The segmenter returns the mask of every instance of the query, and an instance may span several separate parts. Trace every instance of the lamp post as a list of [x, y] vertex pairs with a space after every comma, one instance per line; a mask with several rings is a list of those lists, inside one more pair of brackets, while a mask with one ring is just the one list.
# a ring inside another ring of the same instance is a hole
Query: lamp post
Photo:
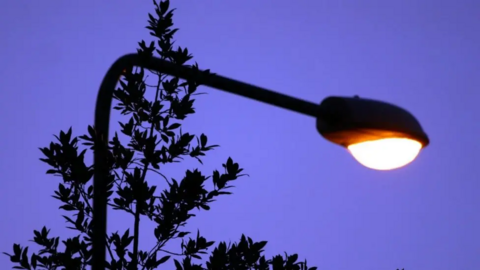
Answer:
[[[317, 118], [317, 129], [324, 138], [349, 150], [356, 160], [366, 167], [379, 170], [387, 170], [401, 167], [413, 161], [423, 147], [428, 146], [429, 140], [416, 119], [404, 109], [390, 104], [378, 101], [358, 98], [332, 97], [326, 98], [320, 105], [231, 79], [216, 75], [209, 75], [209, 78], [202, 78], [202, 84], [214, 88]], [[200, 75], [187, 66], [181, 66], [153, 57], [145, 59], [136, 54], [129, 54], [121, 57], [114, 62], [103, 79], [97, 98], [95, 112], [95, 129], [97, 133], [97, 137], [103, 139], [102, 147], [96, 147], [94, 151], [93, 238], [92, 270], [104, 270], [106, 257], [107, 185], [106, 179], [109, 175], [107, 159], [110, 112], [113, 94], [117, 83], [124, 70], [137, 66], [185, 79]]]

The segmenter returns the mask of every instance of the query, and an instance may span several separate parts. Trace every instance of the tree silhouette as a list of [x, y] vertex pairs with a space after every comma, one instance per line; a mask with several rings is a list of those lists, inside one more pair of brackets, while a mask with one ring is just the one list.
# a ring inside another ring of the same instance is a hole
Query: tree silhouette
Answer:
[[[195, 113], [193, 96], [198, 94], [197, 89], [201, 82], [194, 78], [183, 80], [156, 72], [138, 68], [125, 72], [120, 81], [120, 86], [114, 93], [115, 109], [128, 120], [120, 123], [121, 135], [116, 133], [108, 143], [108, 162], [109, 166], [108, 191], [108, 204], [115, 211], [121, 211], [131, 215], [134, 220], [133, 232], [128, 229], [122, 233], [115, 232], [105, 236], [107, 241], [107, 269], [156, 269], [172, 257], [177, 270], [198, 269], [317, 269], [308, 266], [306, 261], [299, 262], [296, 254], [290, 255], [286, 254], [267, 259], [262, 253], [267, 241], [256, 242], [242, 234], [239, 243], [220, 242], [211, 251], [208, 259], [203, 257], [215, 243], [204, 238], [198, 231], [194, 237], [186, 239], [190, 232], [183, 229], [187, 221], [194, 216], [195, 209], [208, 211], [217, 197], [231, 194], [232, 183], [241, 177], [243, 169], [230, 158], [223, 164], [223, 173], [216, 170], [208, 177], [198, 170], [188, 170], [180, 181], [169, 179], [161, 173], [161, 166], [180, 161], [187, 156], [197, 159], [201, 164], [204, 154], [218, 146], [209, 144], [206, 134], [197, 135], [181, 132], [181, 122], [189, 115]], [[72, 138], [72, 128], [61, 132], [49, 146], [40, 149], [45, 157], [40, 159], [51, 167], [46, 173], [63, 178], [52, 196], [61, 202], [60, 208], [67, 212], [63, 217], [68, 224], [67, 228], [75, 231], [76, 236], [64, 239], [52, 235], [46, 227], [34, 231], [33, 242], [39, 246], [40, 252], [29, 254], [28, 247], [13, 244], [13, 254], [5, 253], [15, 265], [13, 269], [87, 269], [91, 265], [92, 251], [92, 233], [93, 165], [85, 165], [84, 158], [86, 153], [107, 143], [96, 135], [95, 127], [89, 126], [85, 135]], [[173, 48], [173, 38], [178, 29], [173, 29], [173, 13], [168, 0], [158, 3], [154, 1], [155, 13], [149, 15], [147, 28], [156, 40], [147, 45], [142, 39], [137, 50], [142, 57], [157, 56], [178, 65], [186, 65], [193, 57], [186, 48]], [[156, 240], [156, 245], [149, 250], [139, 250], [139, 224], [141, 219], [154, 222], [156, 226], [152, 235]], [[157, 192], [157, 187], [146, 180], [147, 172], [158, 174], [166, 181], [166, 188], [161, 192]], [[181, 239], [180, 252], [173, 252], [165, 249], [165, 245], [174, 239]], [[145, 93], [152, 88], [155, 92], [153, 100], [146, 99]], [[155, 75], [155, 84], [149, 85], [146, 73]], [[204, 72], [208, 77], [209, 71], [200, 71], [196, 63], [190, 66], [197, 72]], [[205, 186], [207, 180], [211, 180], [213, 187], [207, 190]]]

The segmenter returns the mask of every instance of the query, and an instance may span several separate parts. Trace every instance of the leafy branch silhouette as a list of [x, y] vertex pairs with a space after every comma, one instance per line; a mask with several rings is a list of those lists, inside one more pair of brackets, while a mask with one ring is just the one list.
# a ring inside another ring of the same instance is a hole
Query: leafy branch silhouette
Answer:
[[[298, 261], [298, 255], [279, 255], [267, 260], [262, 253], [267, 241], [254, 242], [251, 238], [242, 235], [238, 243], [221, 242], [213, 248], [204, 266], [198, 263], [215, 243], [206, 239], [197, 232], [195, 237], [186, 239], [190, 232], [183, 229], [189, 219], [195, 216], [194, 210], [208, 211], [217, 197], [231, 194], [232, 183], [244, 175], [242, 168], [229, 157], [223, 165], [223, 173], [216, 170], [208, 177], [198, 170], [188, 170], [180, 181], [169, 179], [161, 173], [161, 167], [171, 163], [179, 162], [188, 156], [201, 162], [207, 151], [215, 149], [219, 145], [209, 145], [206, 134], [196, 135], [182, 132], [181, 123], [188, 115], [195, 113], [193, 96], [198, 95], [197, 90], [202, 83], [195, 78], [184, 80], [153, 71], [147, 71], [156, 76], [155, 85], [147, 85], [145, 70], [140, 67], [124, 72], [113, 97], [116, 102], [114, 109], [128, 119], [124, 122], [119, 122], [121, 134], [116, 133], [108, 142], [97, 135], [95, 127], [89, 126], [85, 135], [73, 137], [71, 127], [55, 136], [56, 140], [40, 150], [45, 157], [40, 159], [51, 167], [46, 172], [62, 179], [52, 196], [63, 204], [59, 208], [67, 212], [63, 217], [71, 230], [76, 231], [76, 236], [62, 240], [57, 236], [51, 236], [50, 230], [45, 227], [34, 231], [33, 242], [40, 247], [40, 252], [29, 254], [29, 247], [13, 244], [13, 254], [5, 253], [15, 265], [13, 269], [86, 269], [91, 265], [92, 251], [92, 203], [94, 190], [92, 185], [93, 165], [87, 165], [84, 160], [86, 152], [107, 145], [109, 173], [108, 182], [108, 205], [116, 211], [122, 211], [132, 216], [134, 220], [133, 232], [128, 229], [122, 233], [116, 232], [105, 235], [107, 242], [107, 269], [142, 269], [146, 270], [155, 269], [172, 258], [176, 269], [180, 270], [195, 269], [304, 269], [315, 270], [316, 266], [308, 268], [306, 261]], [[173, 27], [173, 12], [168, 1], [154, 2], [155, 14], [150, 14], [147, 28], [156, 40], [147, 45], [145, 41], [139, 42], [138, 54], [145, 58], [155, 56], [178, 65], [185, 65], [193, 58], [187, 48], [174, 47], [173, 36], [179, 30]], [[157, 243], [149, 250], [139, 250], [139, 225], [142, 218], [156, 224], [153, 235]], [[147, 172], [155, 173], [165, 179], [166, 189], [157, 193], [157, 186], [147, 183]], [[165, 250], [166, 244], [175, 239], [181, 239], [180, 252]], [[200, 71], [196, 63], [189, 66], [196, 72], [203, 72], [202, 77], [212, 74], [208, 70]], [[153, 100], [147, 99], [145, 95], [150, 88], [156, 91]], [[205, 189], [206, 180], [212, 180], [213, 188]]]

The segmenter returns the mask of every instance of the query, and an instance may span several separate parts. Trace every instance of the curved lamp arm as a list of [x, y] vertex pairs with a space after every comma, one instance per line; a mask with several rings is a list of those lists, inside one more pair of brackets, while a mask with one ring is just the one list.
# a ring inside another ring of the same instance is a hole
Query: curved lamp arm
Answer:
[[192, 68], [185, 66], [180, 66], [170, 62], [154, 57], [146, 59], [141, 57], [137, 54], [127, 54], [116, 60], [107, 72], [103, 80], [97, 96], [95, 111], [95, 129], [99, 138], [107, 143], [101, 144], [104, 148], [95, 148], [94, 153], [94, 160], [93, 229], [93, 240], [92, 269], [97, 270], [105, 270], [105, 265], [106, 255], [105, 251], [106, 245], [107, 197], [107, 181], [105, 180], [109, 174], [107, 160], [107, 148], [108, 143], [110, 115], [113, 93], [120, 77], [125, 69], [129, 69], [136, 66], [170, 75], [179, 77], [183, 79], [188, 79], [194, 77], [200, 79], [203, 85], [245, 97], [310, 116], [315, 117], [317, 116], [319, 105], [235, 80], [212, 74], [204, 78], [199, 78], [202, 72], [195, 72]]

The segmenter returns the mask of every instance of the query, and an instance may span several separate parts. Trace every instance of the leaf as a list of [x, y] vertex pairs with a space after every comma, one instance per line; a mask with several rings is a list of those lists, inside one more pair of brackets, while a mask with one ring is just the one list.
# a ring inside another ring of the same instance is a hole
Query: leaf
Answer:
[[201, 204], [200, 207], [203, 209], [208, 211], [209, 209], [210, 211], [210, 206], [209, 206], [205, 204]]
[[68, 223], [75, 224], [75, 222], [69, 217], [62, 215], [62, 217], [64, 217], [67, 221]]
[[26, 269], [30, 269], [30, 267], [28, 257], [28, 247], [25, 247], [22, 254], [22, 258], [20, 263], [22, 267], [23, 266]]
[[63, 209], [67, 211], [72, 211], [76, 210], [76, 208], [70, 205], [65, 204], [65, 205], [60, 206], [59, 209]]
[[181, 127], [180, 126], [182, 125], [179, 123], [175, 123], [171, 125], [166, 129], [171, 130]]
[[159, 6], [161, 14], [162, 15], [163, 15], [168, 11], [169, 7], [169, 1], [161, 1]]
[[93, 138], [95, 137], [96, 133], [95, 129], [91, 126], [89, 124], [88, 129], [88, 131], [89, 135]]
[[168, 143], [169, 141], [169, 137], [164, 134], [161, 134], [161, 137], [164, 142]]
[[194, 254], [190, 254], [190, 256], [197, 259], [201, 259], [202, 258], [198, 255]]
[[52, 169], [48, 169], [50, 170], [47, 170], [46, 174], [53, 174], [60, 173], [60, 171]]
[[208, 138], [207, 137], [207, 136], [202, 133], [200, 137], [201, 147], [204, 148], [206, 146]]
[[260, 251], [265, 247], [268, 242], [266, 241], [260, 241], [262, 242], [258, 242], [254, 244], [254, 249], [255, 247], [256, 251]]
[[179, 232], [177, 236], [177, 237], [181, 237], [180, 238], [185, 236], [191, 233], [189, 232]]
[[129, 234], [129, 229], [127, 229], [123, 235], [121, 239], [121, 243], [124, 248], [128, 247], [131, 243], [133, 241], [134, 237], [130, 237]]
[[183, 270], [182, 266], [178, 260], [174, 259], [174, 262], [177, 270]]
[[298, 254], [294, 254], [290, 256], [289, 256], [287, 260], [287, 263], [292, 264], [296, 262], [298, 258]]
[[66, 138], [66, 142], [70, 142], [72, 133], [72, 128], [71, 126], [67, 132], [65, 140]]
[[168, 261], [171, 256], [168, 255], [161, 258], [161, 259], [156, 262], [156, 267], [157, 267], [161, 264], [166, 263], [164, 262]]
[[82, 224], [84, 220], [84, 218], [85, 216], [83, 211], [79, 211], [77, 215], [76, 224], [75, 222], [76, 227], [80, 230], [82, 229]]
[[22, 249], [21, 251], [21, 248], [19, 244], [14, 244], [13, 247], [14, 255], [20, 257], [21, 253]]

